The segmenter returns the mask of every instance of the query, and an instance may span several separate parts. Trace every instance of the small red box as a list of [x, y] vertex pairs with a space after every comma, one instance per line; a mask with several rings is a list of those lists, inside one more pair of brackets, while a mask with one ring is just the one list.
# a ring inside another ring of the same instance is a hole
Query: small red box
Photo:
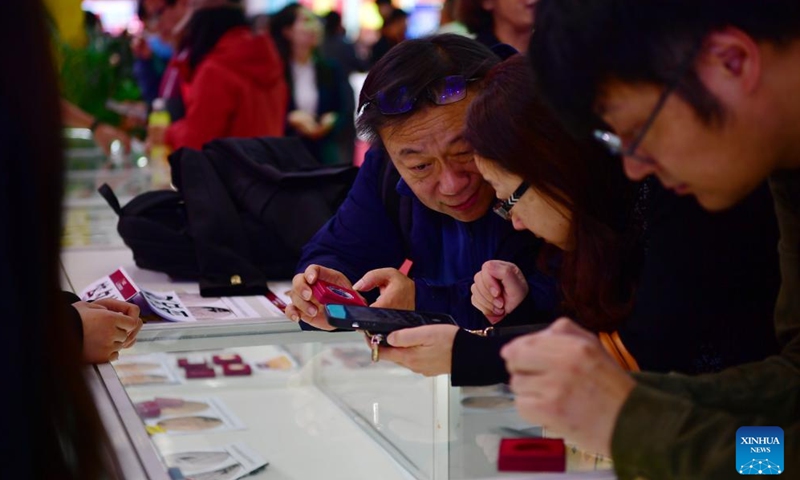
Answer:
[[252, 374], [252, 370], [250, 366], [246, 364], [227, 364], [223, 366], [223, 371], [224, 375], [229, 376], [246, 376]]
[[207, 367], [207, 364], [205, 360], [191, 360], [187, 358], [179, 358], [177, 362], [178, 366], [184, 368], [188, 368]]
[[323, 305], [330, 304], [339, 304], [359, 306], [367, 306], [356, 291], [318, 279], [312, 287], [312, 291], [315, 298]]
[[498, 462], [498, 471], [556, 472], [564, 472], [566, 468], [566, 448], [562, 439], [539, 438], [505, 438], [501, 440]]
[[207, 368], [190, 368], [185, 370], [186, 376], [187, 379], [208, 378], [214, 378], [216, 375], [215, 369], [206, 367]]
[[153, 401], [144, 401], [144, 402], [135, 403], [135, 407], [140, 417], [145, 418], [155, 418], [161, 416], [161, 409], [157, 402]]
[[213, 363], [218, 365], [237, 364], [242, 363], [242, 358], [237, 354], [220, 354], [218, 355], [214, 355], [212, 359]]
[[201, 364], [188, 364], [183, 367], [185, 371], [196, 370], [204, 370], [210, 368], [211, 368], [207, 363], [203, 363]]

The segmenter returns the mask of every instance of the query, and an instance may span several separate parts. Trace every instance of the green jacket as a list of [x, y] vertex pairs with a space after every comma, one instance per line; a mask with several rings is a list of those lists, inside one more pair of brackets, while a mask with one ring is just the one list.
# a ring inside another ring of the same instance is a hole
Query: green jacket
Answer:
[[781, 233], [779, 248], [782, 282], [775, 313], [776, 334], [783, 347], [781, 354], [762, 361], [731, 368], [719, 373], [693, 377], [673, 374], [636, 374], [638, 383], [620, 412], [612, 439], [612, 454], [619, 479], [710, 479], [741, 478], [736, 469], [736, 430], [743, 426], [778, 426], [784, 430], [784, 468], [786, 478], [800, 478], [800, 170], [776, 173], [770, 180]]

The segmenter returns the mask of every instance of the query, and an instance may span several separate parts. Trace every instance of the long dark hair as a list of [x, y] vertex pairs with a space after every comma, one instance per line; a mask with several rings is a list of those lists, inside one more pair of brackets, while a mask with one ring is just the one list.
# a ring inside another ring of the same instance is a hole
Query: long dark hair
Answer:
[[0, 75], [0, 290], [4, 293], [0, 306], [0, 318], [4, 319], [0, 362], [5, 365], [3, 430], [6, 434], [2, 450], [2, 468], [5, 478], [107, 479], [116, 477], [106, 436], [84, 379], [79, 339], [68, 320], [60, 291], [58, 266], [63, 175], [63, 151], [58, 90], [44, 8], [40, 0], [0, 2], [0, 37], [3, 45], [15, 47], [0, 49], [0, 65], [13, 65], [13, 74]]
[[596, 331], [613, 331], [629, 312], [633, 285], [633, 271], [627, 239], [627, 214], [630, 210], [632, 186], [625, 178], [619, 160], [594, 143], [575, 140], [533, 93], [533, 73], [526, 59], [520, 55], [515, 55], [491, 70], [484, 81], [484, 88], [470, 106], [468, 113], [466, 137], [478, 154], [496, 163], [505, 170], [521, 176], [533, 189], [567, 208], [571, 214], [570, 238], [574, 248], [564, 252], [559, 275], [567, 312], [576, 315], [583, 324]]
[[293, 25], [297, 19], [298, 13], [302, 6], [297, 3], [292, 3], [287, 5], [271, 17], [270, 24], [270, 33], [274, 41], [280, 56], [287, 67], [287, 72], [291, 71], [288, 66], [291, 55], [291, 46], [289, 41], [284, 35], [283, 30]]
[[233, 28], [248, 25], [244, 10], [237, 8], [220, 7], [222, 8], [215, 8], [200, 9], [193, 14], [189, 23], [187, 34], [183, 41], [182, 47], [189, 49], [189, 65], [194, 70], [215, 46], [223, 35]]

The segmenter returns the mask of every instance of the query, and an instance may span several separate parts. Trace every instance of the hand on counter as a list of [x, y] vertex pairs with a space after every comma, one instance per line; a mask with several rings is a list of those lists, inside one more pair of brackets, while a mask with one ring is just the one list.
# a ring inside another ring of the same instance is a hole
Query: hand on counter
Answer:
[[111, 299], [102, 299], [91, 303], [81, 301], [71, 304], [80, 314], [83, 327], [83, 360], [88, 363], [103, 363], [118, 359], [120, 349], [131, 347], [135, 342], [136, 337], [142, 326], [142, 321], [139, 315], [139, 307], [129, 303]]

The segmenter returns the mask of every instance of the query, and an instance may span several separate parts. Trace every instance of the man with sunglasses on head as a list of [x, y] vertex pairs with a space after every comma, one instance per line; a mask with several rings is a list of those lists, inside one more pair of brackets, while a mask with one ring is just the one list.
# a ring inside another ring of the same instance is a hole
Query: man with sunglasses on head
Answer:
[[[769, 176], [781, 233], [779, 248], [782, 284], [775, 311], [775, 330], [782, 347], [780, 355], [703, 376], [641, 374], [631, 377], [617, 367], [592, 336], [564, 318], [544, 332], [519, 339], [503, 350], [520, 414], [527, 420], [545, 425], [588, 449], [612, 455], [618, 478], [698, 478], [707, 479], [732, 478], [744, 474], [786, 474], [793, 478], [800, 472], [800, 95], [800, 3], [795, 0], [724, 0], [666, 0], [648, 3], [638, 0], [540, 0], [529, 54], [538, 76], [537, 88], [576, 133], [593, 136], [623, 156], [626, 174], [637, 181], [652, 174], [677, 194], [694, 195], [703, 208], [716, 212], [735, 205]], [[738, 455], [737, 447], [746, 447], [740, 427], [781, 427], [780, 446], [769, 436], [772, 448], [783, 450], [784, 466], [761, 461], [762, 469], [751, 469], [759, 454]], [[599, 119], [609, 128], [595, 129]]]
[[[394, 48], [371, 69], [360, 95], [358, 129], [374, 143], [345, 202], [334, 216], [305, 247], [290, 296], [292, 303], [286, 310], [287, 317], [316, 328], [330, 330], [320, 303], [313, 298], [311, 287], [319, 279], [347, 287], [366, 292], [379, 288], [380, 295], [372, 306], [451, 313], [462, 328], [483, 329], [491, 325], [469, 300], [474, 274], [491, 258], [517, 264], [528, 281], [531, 294], [505, 323], [550, 321], [558, 302], [554, 280], [538, 271], [535, 264], [541, 242], [527, 232], [516, 232], [512, 225], [491, 212], [496, 193], [483, 179], [474, 164], [472, 147], [463, 139], [466, 111], [482, 78], [500, 59], [491, 50], [465, 37], [451, 34], [407, 41]], [[398, 270], [406, 259], [412, 262], [408, 277]]]

